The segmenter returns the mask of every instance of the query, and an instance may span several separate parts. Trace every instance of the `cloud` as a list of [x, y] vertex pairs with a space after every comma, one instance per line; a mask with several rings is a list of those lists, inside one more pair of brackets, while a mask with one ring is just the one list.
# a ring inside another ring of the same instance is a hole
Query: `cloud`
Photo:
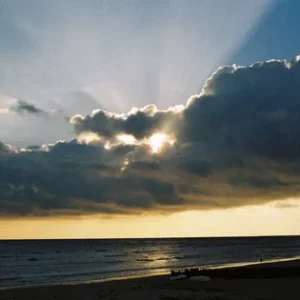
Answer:
[[5, 108], [0, 108], [0, 115], [3, 114], [8, 114], [9, 113], [9, 109], [4, 107]]
[[8, 155], [14, 153], [14, 151], [12, 147], [13, 146], [7, 145], [9, 144], [5, 144], [1, 142], [0, 143], [0, 156]]
[[92, 114], [85, 117], [78, 115], [73, 116], [70, 121], [75, 127], [77, 133], [79, 134], [86, 131], [94, 132], [104, 137], [111, 138], [119, 134], [128, 134], [133, 136], [138, 139], [142, 139], [150, 136], [158, 130], [163, 130], [171, 134], [174, 132], [178, 118], [178, 112], [182, 110], [183, 106], [176, 106], [167, 110], [158, 110], [155, 105], [151, 104], [141, 109], [133, 108], [128, 114], [116, 114], [102, 110], [95, 110]]
[[[7, 146], [1, 143], [1, 149], [5, 149], [5, 155], [0, 157], [1, 182], [0, 187], [0, 210], [3, 216], [30, 215], [49, 215], [107, 213], [140, 213], [158, 211], [166, 213], [188, 209], [218, 209], [264, 203], [277, 200], [280, 207], [281, 200], [298, 197], [300, 193], [300, 136], [299, 132], [300, 98], [300, 60], [298, 56], [291, 61], [277, 60], [259, 62], [247, 67], [234, 65], [220, 68], [208, 78], [200, 94], [190, 97], [186, 105], [160, 110], [153, 105], [138, 109], [134, 108], [129, 113], [121, 114], [97, 110], [86, 116], [74, 115], [70, 120], [79, 138], [39, 148], [35, 146], [17, 152], [8, 150]], [[156, 153], [151, 146], [151, 136], [161, 133], [175, 141], [162, 140]]]
[[134, 173], [122, 174], [120, 169], [124, 156], [135, 149], [126, 145], [115, 145], [108, 151], [101, 145], [91, 145], [81, 144], [76, 140], [68, 142], [59, 142], [51, 147], [49, 151], [34, 152], [30, 151], [17, 153], [13, 155], [0, 157], [0, 168], [2, 175], [0, 190], [1, 201], [0, 206], [2, 215], [38, 215], [61, 214], [75, 214], [99, 212], [110, 213], [120, 213], [137, 212], [157, 206], [169, 206], [181, 204], [183, 200], [177, 195], [175, 187], [172, 183], [143, 175], [137, 177]]
[[18, 100], [16, 104], [10, 107], [10, 110], [21, 114], [23, 113], [36, 114], [42, 114], [47, 115], [47, 113], [45, 111], [26, 101], [20, 100]]
[[27, 101], [21, 101], [15, 98], [4, 95], [0, 95], [0, 134], [2, 142], [8, 143], [20, 148], [20, 147], [25, 148], [29, 145], [39, 145], [51, 143], [55, 143], [57, 140], [64, 139], [72, 139], [75, 135], [72, 127], [69, 123], [67, 115], [68, 112], [61, 110], [48, 109], [46, 110]]

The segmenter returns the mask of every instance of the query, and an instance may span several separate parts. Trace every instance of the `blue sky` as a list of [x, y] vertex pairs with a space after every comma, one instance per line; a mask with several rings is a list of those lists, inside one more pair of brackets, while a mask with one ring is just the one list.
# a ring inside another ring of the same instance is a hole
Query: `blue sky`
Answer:
[[129, 111], [133, 106], [142, 107], [148, 104], [155, 104], [162, 109], [177, 104], [185, 104], [190, 95], [200, 92], [205, 81], [218, 67], [233, 63], [247, 65], [259, 60], [265, 60], [273, 58], [285, 58], [289, 59], [298, 54], [299, 47], [297, 14], [300, 4], [295, 0], [249, 0], [243, 1], [233, 0], [155, 1], [150, 3], [146, 1], [60, 1], [14, 0], [8, 1], [2, 0], [0, 4], [0, 111], [4, 112], [8, 105], [18, 100], [27, 101], [48, 112], [56, 120], [55, 124], [44, 117], [13, 114], [1, 114], [0, 123], [0, 136], [3, 141], [18, 146], [29, 144], [54, 142], [59, 139], [71, 138], [74, 132], [64, 119], [77, 113], [85, 115], [98, 108], [120, 113]]
[[276, 3], [270, 10], [265, 18], [251, 38], [246, 41], [241, 49], [234, 54], [231, 61], [240, 64], [249, 64], [258, 60], [267, 60], [271, 58], [284, 59], [290, 59], [299, 54], [300, 50], [300, 41], [297, 37], [300, 29], [299, 14], [300, 6], [300, 2], [296, 0], [280, 0], [272, 2]]

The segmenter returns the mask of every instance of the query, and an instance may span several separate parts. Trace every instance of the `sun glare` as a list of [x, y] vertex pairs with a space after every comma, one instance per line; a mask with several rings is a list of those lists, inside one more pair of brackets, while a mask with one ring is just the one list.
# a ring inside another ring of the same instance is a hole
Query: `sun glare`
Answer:
[[91, 132], [84, 132], [82, 133], [77, 137], [78, 141], [82, 143], [89, 144], [95, 142], [99, 142], [101, 139], [102, 138], [95, 133]]
[[153, 152], [156, 153], [158, 153], [161, 149], [165, 143], [168, 143], [172, 145], [175, 142], [169, 136], [163, 133], [155, 133], [149, 138], [147, 142], [150, 146], [151, 147]]
[[118, 141], [123, 143], [126, 144], [135, 144], [136, 142], [136, 140], [134, 136], [126, 134], [122, 134], [117, 136]]

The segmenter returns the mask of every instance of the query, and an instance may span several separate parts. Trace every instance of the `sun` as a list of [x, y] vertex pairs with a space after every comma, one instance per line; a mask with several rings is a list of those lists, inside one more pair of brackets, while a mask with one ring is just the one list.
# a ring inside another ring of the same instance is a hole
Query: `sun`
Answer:
[[150, 146], [152, 149], [152, 150], [154, 153], [158, 153], [161, 149], [165, 143], [168, 143], [172, 145], [175, 142], [169, 136], [163, 133], [156, 133], [149, 137], [149, 138], [147, 142]]

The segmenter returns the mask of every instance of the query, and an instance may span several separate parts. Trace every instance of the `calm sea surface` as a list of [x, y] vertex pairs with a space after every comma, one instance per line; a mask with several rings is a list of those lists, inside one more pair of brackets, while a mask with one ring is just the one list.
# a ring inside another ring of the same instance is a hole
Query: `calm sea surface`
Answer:
[[0, 241], [0, 288], [31, 285], [78, 282], [83, 282], [102, 279], [167, 273], [173, 268], [175, 269], [194, 266], [217, 266], [234, 263], [258, 262], [261, 258], [267, 260], [289, 258], [300, 256], [300, 237], [290, 237], [260, 237], [238, 238], [207, 238], [175, 239], [141, 239], [55, 240], [9, 241]]

